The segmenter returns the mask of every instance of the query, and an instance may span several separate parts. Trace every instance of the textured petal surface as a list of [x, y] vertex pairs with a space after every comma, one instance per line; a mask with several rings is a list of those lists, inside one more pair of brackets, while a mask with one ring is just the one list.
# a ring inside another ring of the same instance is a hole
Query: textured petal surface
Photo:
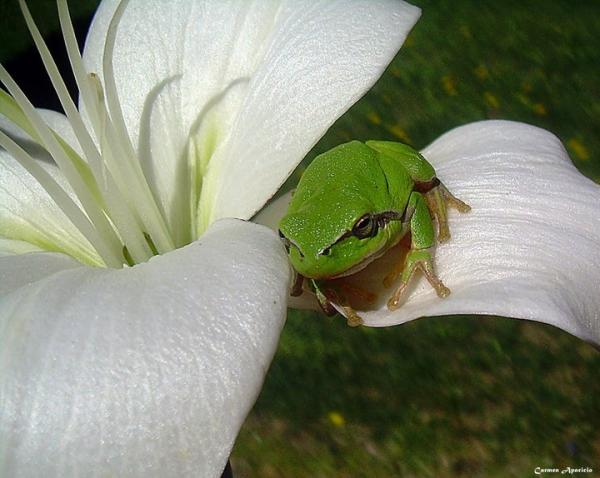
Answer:
[[[12, 157], [5, 150], [0, 148], [0, 240], [0, 253], [21, 251], [23, 247], [15, 247], [16, 241], [22, 241], [42, 249], [63, 252], [88, 260], [93, 263], [101, 262], [96, 252], [50, 197], [43, 187]], [[77, 202], [68, 184], [47, 152], [33, 141], [22, 131], [0, 117], [0, 128], [31, 155], [56, 181]], [[60, 114], [42, 109], [40, 112], [49, 126], [77, 150], [79, 148], [66, 117]]]
[[[600, 344], [600, 187], [576, 171], [559, 139], [546, 131], [526, 124], [504, 121], [485, 121], [464, 126], [450, 131], [421, 152], [433, 164], [440, 178], [452, 193], [473, 207], [468, 215], [450, 211], [451, 241], [437, 246], [435, 256], [437, 274], [453, 292], [445, 299], [439, 299], [424, 277], [414, 281], [408, 301], [396, 311], [390, 312], [385, 304], [392, 290], [381, 290], [381, 279], [393, 256], [387, 255], [353, 278], [355, 285], [380, 291], [379, 302], [359, 312], [368, 326], [386, 326], [399, 324], [424, 316], [456, 314], [487, 314], [533, 320], [551, 324], [585, 340]], [[278, 213], [285, 205], [286, 197], [273, 203], [273, 210], [262, 212], [260, 220], [272, 226]], [[311, 305], [305, 301], [301, 306]]]
[[[305, 0], [232, 1], [184, 0], [167, 2], [133, 0], [127, 7], [119, 25], [113, 59], [116, 81], [126, 123], [173, 228], [178, 229], [182, 211], [192, 203], [195, 209], [199, 188], [191, 187], [191, 199], [181, 192], [192, 165], [192, 177], [204, 172], [199, 231], [215, 218], [231, 216], [247, 219], [269, 199], [303, 157], [333, 122], [375, 82], [401, 45], [420, 13], [418, 9], [398, 0]], [[102, 55], [107, 30], [116, 7], [116, 1], [104, 1], [96, 16], [86, 44], [85, 59], [90, 71], [102, 72]]]
[[25, 253], [29, 251], [16, 251], [17, 254], [7, 254], [0, 257], [0, 297], [3, 297], [20, 288], [34, 283], [44, 278], [65, 270], [81, 267], [81, 263], [70, 257], [64, 254], [40, 252], [32, 253]]
[[[275, 234], [262, 226], [226, 219], [213, 225], [200, 241], [136, 267], [120, 270], [98, 269], [62, 263], [59, 256], [44, 253], [0, 258], [0, 274], [24, 274], [12, 286], [4, 287], [0, 303], [0, 475], [14, 477], [142, 476], [147, 477], [218, 477], [222, 472], [240, 425], [255, 400], [277, 344], [285, 316], [289, 274], [285, 254]], [[47, 271], [54, 266], [55, 274], [39, 273], [33, 262], [43, 260]], [[23, 262], [10, 266], [6, 260]]]

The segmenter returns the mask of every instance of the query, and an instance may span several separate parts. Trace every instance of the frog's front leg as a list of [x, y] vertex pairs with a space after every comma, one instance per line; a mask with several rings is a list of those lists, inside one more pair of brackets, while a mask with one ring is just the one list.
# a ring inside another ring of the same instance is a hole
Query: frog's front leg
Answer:
[[401, 143], [386, 141], [366, 141], [367, 146], [396, 161], [406, 170], [415, 184], [415, 190], [423, 194], [432, 215], [438, 222], [438, 241], [444, 242], [450, 239], [450, 234], [447, 216], [447, 205], [456, 209], [462, 213], [470, 211], [470, 206], [453, 196], [437, 177], [433, 167], [421, 154], [409, 146]]
[[325, 286], [317, 280], [311, 279], [310, 281], [313, 288], [319, 304], [322, 310], [328, 317], [337, 314], [337, 309], [332, 305], [335, 304], [343, 309], [349, 326], [355, 327], [363, 324], [363, 320], [347, 302], [344, 297], [342, 297], [334, 290]]
[[[389, 310], [394, 310], [398, 308], [401, 302], [411, 278], [417, 269], [421, 270], [439, 297], [443, 298], [449, 295], [450, 291], [435, 274], [430, 248], [435, 244], [435, 232], [427, 204], [421, 193], [413, 192], [410, 196], [407, 209], [410, 222], [411, 240], [411, 248], [407, 254], [401, 272], [401, 278], [400, 283], [387, 303]], [[400, 271], [396, 270], [389, 276], [384, 281], [388, 283], [395, 280]]]
[[425, 199], [432, 215], [436, 218], [438, 225], [438, 241], [445, 242], [450, 239], [450, 232], [448, 222], [447, 205], [452, 207], [463, 213], [469, 212], [471, 207], [451, 194], [449, 190], [435, 177], [435, 186], [425, 192]]

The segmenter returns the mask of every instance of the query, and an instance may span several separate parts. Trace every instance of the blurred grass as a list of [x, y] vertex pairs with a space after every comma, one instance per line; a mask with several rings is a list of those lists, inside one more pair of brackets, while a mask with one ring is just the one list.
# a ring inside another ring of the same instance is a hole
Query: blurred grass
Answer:
[[599, 353], [591, 347], [551, 327], [505, 319], [452, 317], [421, 320], [398, 327], [385, 329], [350, 329], [341, 321], [296, 312], [288, 320], [279, 349], [260, 398], [237, 443], [234, 455], [234, 468], [242, 477], [389, 477], [393, 476], [504, 477], [532, 476], [535, 466], [595, 466], [600, 452], [598, 386]]
[[[233, 456], [234, 471], [238, 477], [512, 477], [533, 476], [534, 467], [591, 466], [599, 474], [600, 438], [600, 354], [588, 345], [550, 326], [490, 317], [439, 317], [385, 329], [348, 329], [343, 320], [299, 312], [291, 312], [262, 394], [240, 435]], [[583, 173], [600, 183], [600, 82], [597, 75], [600, 62], [600, 4], [596, 1], [525, 1], [426, 0], [414, 2], [423, 8], [423, 15], [403, 49], [375, 87], [331, 128], [306, 159], [349, 139], [397, 139], [421, 148], [452, 127], [473, 121], [498, 118], [529, 122], [558, 134]], [[14, 2], [0, 1], [0, 59], [4, 61], [23, 51], [29, 44]], [[40, 0], [29, 3], [46, 33], [56, 29], [53, 1]], [[76, 18], [90, 14], [96, 1], [70, 2]]]

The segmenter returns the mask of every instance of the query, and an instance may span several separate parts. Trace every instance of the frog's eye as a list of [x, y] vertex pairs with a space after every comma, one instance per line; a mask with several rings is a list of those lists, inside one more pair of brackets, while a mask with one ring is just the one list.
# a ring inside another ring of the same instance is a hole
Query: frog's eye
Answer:
[[357, 221], [352, 230], [352, 234], [357, 238], [362, 239], [375, 236], [377, 234], [378, 226], [377, 222], [371, 214], [366, 214]]

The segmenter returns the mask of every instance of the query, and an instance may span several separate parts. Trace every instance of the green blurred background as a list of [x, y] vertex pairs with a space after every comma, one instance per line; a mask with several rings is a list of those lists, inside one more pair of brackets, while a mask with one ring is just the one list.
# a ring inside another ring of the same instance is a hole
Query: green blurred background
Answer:
[[[348, 328], [340, 318], [324, 318], [312, 313], [291, 312], [261, 396], [242, 430], [231, 459], [236, 477], [534, 477], [534, 467], [592, 467], [594, 472], [583, 476], [600, 476], [600, 353], [591, 346], [550, 326], [491, 317], [436, 317], [386, 329]], [[580, 171], [600, 183], [600, 1], [533, 1], [417, 0], [424, 14], [403, 48], [376, 86], [329, 130], [307, 159], [348, 139], [397, 139], [421, 148], [451, 128], [472, 121], [495, 118], [523, 121], [548, 129], [560, 137]], [[0, 61], [12, 65], [31, 46], [15, 2], [0, 1]], [[57, 29], [53, 1], [30, 1], [30, 5], [44, 32], [51, 33]], [[70, 2], [75, 17], [85, 26], [97, 3], [93, 1]]]

